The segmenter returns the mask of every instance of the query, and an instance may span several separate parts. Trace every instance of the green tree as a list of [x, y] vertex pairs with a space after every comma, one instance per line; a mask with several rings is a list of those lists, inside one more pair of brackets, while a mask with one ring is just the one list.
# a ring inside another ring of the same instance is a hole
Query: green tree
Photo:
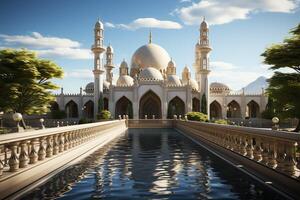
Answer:
[[207, 95], [203, 94], [201, 100], [201, 111], [202, 113], [207, 114], [207, 101], [206, 96]]
[[104, 102], [103, 95], [101, 92], [100, 95], [98, 102], [98, 112], [100, 113], [104, 108]]
[[24, 114], [44, 114], [49, 110], [50, 104], [54, 99], [54, 97], [50, 91], [58, 88], [55, 84], [51, 82], [51, 79], [56, 78], [61, 78], [63, 75], [63, 70], [57, 65], [51, 61], [37, 58], [35, 53], [24, 49], [20, 50], [8, 49], [0, 50], [0, 108], [6, 112], [18, 112]]
[[[300, 63], [300, 23], [298, 26], [291, 31], [291, 36], [283, 41], [283, 43], [273, 45], [265, 50], [265, 51], [262, 55], [264, 58], [264, 63], [271, 65], [270, 69], [276, 70], [273, 76], [268, 80], [269, 84], [267, 91], [270, 98], [272, 97], [275, 114], [282, 118], [292, 117], [298, 119], [298, 124], [295, 130], [297, 133], [300, 129]], [[291, 72], [287, 72], [277, 71], [285, 68], [292, 70]]]

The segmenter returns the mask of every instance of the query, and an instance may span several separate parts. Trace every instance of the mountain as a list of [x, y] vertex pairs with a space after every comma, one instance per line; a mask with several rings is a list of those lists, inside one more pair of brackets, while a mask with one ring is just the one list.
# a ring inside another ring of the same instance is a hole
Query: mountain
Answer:
[[[267, 78], [263, 76], [258, 77], [257, 79], [250, 83], [246, 86], [244, 87], [246, 95], [247, 94], [257, 94], [261, 93], [263, 87], [265, 90], [268, 87]], [[237, 92], [242, 92], [242, 89], [241, 89]]]

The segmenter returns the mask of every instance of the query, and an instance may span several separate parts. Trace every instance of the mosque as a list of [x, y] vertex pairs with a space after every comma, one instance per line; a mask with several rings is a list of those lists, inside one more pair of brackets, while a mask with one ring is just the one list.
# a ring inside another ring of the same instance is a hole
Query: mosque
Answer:
[[[128, 115], [129, 118], [138, 119], [152, 118], [159, 119], [173, 118], [174, 114], [184, 116], [187, 112], [196, 111], [207, 112], [211, 119], [230, 118], [259, 118], [261, 113], [266, 108], [267, 97], [262, 89], [261, 94], [245, 94], [244, 91], [238, 94], [233, 94], [229, 87], [222, 83], [214, 82], [208, 85], [208, 80], [210, 71], [209, 64], [209, 54], [212, 49], [209, 43], [209, 26], [204, 19], [200, 26], [200, 33], [198, 41], [195, 46], [194, 79], [189, 67], [185, 66], [181, 73], [181, 77], [177, 75], [175, 61], [171, 59], [167, 51], [159, 45], [153, 43], [151, 33], [150, 34], [148, 43], [138, 48], [132, 56], [130, 66], [124, 59], [119, 68], [119, 76], [116, 83], [113, 83], [113, 75], [112, 71], [116, 67], [113, 62], [114, 56], [114, 51], [111, 45], [104, 47], [104, 27], [102, 21], [97, 21], [94, 28], [94, 43], [91, 48], [94, 55], [94, 82], [88, 83], [83, 91], [82, 87], [79, 94], [65, 94], [62, 88], [60, 94], [56, 94], [56, 102], [54, 102], [51, 109], [65, 110], [68, 118], [96, 118], [99, 109], [99, 98], [103, 99], [101, 103], [105, 109], [109, 110], [114, 118], [118, 118], [119, 115]], [[105, 57], [105, 63], [103, 63], [103, 57]]]

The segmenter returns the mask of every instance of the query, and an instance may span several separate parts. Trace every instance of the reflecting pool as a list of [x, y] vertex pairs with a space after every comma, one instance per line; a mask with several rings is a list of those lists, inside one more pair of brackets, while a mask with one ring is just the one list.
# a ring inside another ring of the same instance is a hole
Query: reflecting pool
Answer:
[[22, 199], [51, 199], [55, 198], [62, 199], [140, 199], [256, 199], [284, 199], [284, 198], [264, 185], [256, 181], [212, 154], [181, 134], [172, 129], [129, 129], [128, 133], [101, 148], [91, 155], [77, 164], [72, 166], [58, 174], [43, 185], [37, 188]]

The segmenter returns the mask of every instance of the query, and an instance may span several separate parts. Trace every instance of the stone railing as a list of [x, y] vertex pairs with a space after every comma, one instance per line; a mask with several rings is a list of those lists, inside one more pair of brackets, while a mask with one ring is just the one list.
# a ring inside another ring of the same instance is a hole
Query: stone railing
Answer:
[[125, 126], [125, 120], [114, 120], [116, 121], [111, 121], [87, 124], [63, 127], [53, 128], [22, 133], [17, 133], [0, 135], [0, 182], [22, 169], [36, 164], [49, 158], [60, 155], [69, 150], [93, 140], [105, 132], [105, 130], [116, 128], [119, 126]]
[[274, 170], [278, 172], [299, 180], [300, 176], [300, 156], [298, 146], [300, 139], [300, 134], [280, 131], [267, 130], [245, 127], [240, 127], [197, 122], [176, 120], [175, 126], [180, 130], [184, 132], [188, 132], [202, 140], [206, 140], [214, 144], [224, 148], [230, 151]]
[[139, 119], [137, 120], [133, 119], [129, 119], [128, 122], [128, 127], [131, 128], [172, 128], [173, 126], [173, 121], [175, 120], [165, 119]]

